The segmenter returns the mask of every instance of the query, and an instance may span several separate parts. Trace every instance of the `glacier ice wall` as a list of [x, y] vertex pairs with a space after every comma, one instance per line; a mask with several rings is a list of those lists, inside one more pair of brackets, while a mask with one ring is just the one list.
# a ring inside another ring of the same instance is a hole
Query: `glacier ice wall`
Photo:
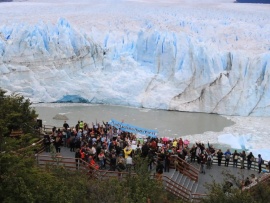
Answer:
[[[146, 29], [131, 32], [127, 30], [119, 34], [111, 32], [103, 33], [93, 30], [90, 35], [73, 28], [65, 19], [60, 19], [55, 25], [47, 23], [39, 23], [35, 25], [20, 24], [6, 25], [0, 28], [0, 87], [12, 92], [20, 93], [29, 98], [34, 102], [68, 102], [77, 101], [135, 106], [142, 107], [184, 111], [213, 113], [229, 115], [254, 116], [270, 116], [270, 71], [270, 51], [253, 54], [239, 50], [221, 50], [217, 47], [200, 43], [200, 39], [192, 37], [188, 32], [180, 31], [157, 30], [149, 23]], [[182, 27], [186, 22], [181, 22]], [[270, 30], [269, 25], [266, 29]]]

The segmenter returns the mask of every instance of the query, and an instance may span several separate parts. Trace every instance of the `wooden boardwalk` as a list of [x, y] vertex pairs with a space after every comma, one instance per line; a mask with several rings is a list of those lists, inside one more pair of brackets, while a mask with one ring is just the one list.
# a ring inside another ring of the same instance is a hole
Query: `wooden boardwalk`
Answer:
[[[258, 174], [258, 172], [254, 170], [249, 170], [245, 169], [235, 168], [229, 165], [229, 167], [225, 167], [223, 162], [221, 167], [215, 164], [212, 165], [211, 169], [205, 169], [206, 173], [204, 174], [199, 174], [198, 184], [193, 192], [203, 194], [207, 193], [207, 190], [205, 186], [206, 183], [210, 183], [214, 181], [218, 183], [220, 183], [224, 181], [225, 177], [223, 174], [230, 174], [236, 177], [240, 180], [244, 180], [246, 177], [250, 177], [252, 173], [253, 174], [258, 178], [263, 174]], [[69, 148], [63, 147], [61, 147], [60, 157], [61, 156], [66, 158], [70, 157], [71, 158], [75, 158], [75, 152], [70, 152]], [[170, 178], [175, 181], [179, 181], [180, 182], [181, 181], [176, 178], [174, 178], [177, 172], [175, 169], [170, 169], [170, 172], [164, 172], [164, 175]], [[46, 155], [50, 156], [50, 152], [43, 152], [39, 155]], [[199, 169], [200, 165], [196, 163], [192, 163], [193, 166]], [[240, 163], [238, 163], [238, 167], [240, 167]], [[153, 169], [153, 174], [155, 171], [155, 169]], [[229, 163], [232, 164], [232, 162]]]

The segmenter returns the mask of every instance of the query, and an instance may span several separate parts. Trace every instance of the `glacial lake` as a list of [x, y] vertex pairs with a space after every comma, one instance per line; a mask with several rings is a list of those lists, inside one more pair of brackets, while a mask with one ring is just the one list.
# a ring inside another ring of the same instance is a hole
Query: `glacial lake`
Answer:
[[64, 115], [68, 118], [67, 122], [70, 127], [75, 126], [79, 119], [89, 124], [93, 122], [102, 123], [102, 121], [108, 121], [113, 119], [144, 128], [156, 130], [158, 131], [158, 137], [164, 137], [164, 136], [173, 138], [188, 135], [201, 134], [207, 131], [220, 132], [226, 127], [234, 124], [234, 122], [226, 118], [216, 114], [196, 113], [182, 112], [150, 109], [116, 106], [104, 105], [82, 104], [71, 104], [44, 103], [40, 104], [33, 104], [32, 106], [36, 111], [38, 113], [43, 125], [50, 125], [58, 127], [62, 127], [64, 120], [59, 120], [53, 119], [57, 114]]

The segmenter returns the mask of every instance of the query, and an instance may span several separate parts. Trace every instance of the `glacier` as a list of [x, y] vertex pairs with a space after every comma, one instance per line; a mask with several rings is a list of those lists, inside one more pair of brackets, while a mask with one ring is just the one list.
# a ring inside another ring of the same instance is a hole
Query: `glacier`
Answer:
[[224, 129], [221, 133], [209, 132], [198, 135], [186, 136], [192, 141], [209, 139], [215, 143], [229, 144], [240, 149], [262, 152], [264, 158], [269, 152], [269, 145], [270, 85], [269, 79], [270, 57], [270, 5], [236, 3], [232, 0], [106, 0], [102, 1], [94, 0], [57, 0], [39, 0], [15, 1], [0, 4], [0, 87], [11, 93], [19, 93], [30, 99], [34, 103], [67, 102], [81, 102], [97, 104], [109, 104], [148, 108], [221, 114], [236, 122], [233, 127]]
[[[269, 6], [238, 4], [225, 0], [213, 1], [209, 0], [204, 3], [195, 0], [187, 2], [179, 0], [163, 1], [156, 3], [149, 1], [116, 1], [110, 0], [102, 2], [81, 0], [77, 4], [70, 1], [62, 1], [58, 3], [38, 1], [28, 2], [23, 2], [28, 7], [23, 9], [25, 13], [32, 11], [29, 17], [23, 16], [21, 22], [19, 13], [22, 3], [17, 2], [5, 3], [1, 10], [6, 14], [0, 28], [0, 86], [9, 92], [21, 94], [31, 99], [33, 103], [44, 102], [64, 102], [67, 97], [72, 101], [79, 101], [94, 103], [111, 104], [182, 111], [213, 113], [225, 115], [256, 116], [270, 116], [270, 85], [269, 78], [270, 56], [270, 41]], [[72, 7], [80, 9], [80, 17], [70, 17], [71, 11], [64, 10]], [[5, 9], [9, 6], [13, 6], [16, 17], [12, 17]], [[58, 13], [59, 17], [53, 16], [53, 12]], [[253, 7], [258, 7], [259, 11], [255, 12]], [[39, 10], [44, 15], [40, 17]], [[33, 22], [33, 16], [38, 20]]]

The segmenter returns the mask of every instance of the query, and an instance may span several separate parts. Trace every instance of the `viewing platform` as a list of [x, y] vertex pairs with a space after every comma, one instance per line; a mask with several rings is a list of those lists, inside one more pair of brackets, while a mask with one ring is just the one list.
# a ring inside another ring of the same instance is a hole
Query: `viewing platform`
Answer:
[[[187, 174], [180, 168], [176, 171], [175, 168], [171, 167], [170, 172], [163, 172], [163, 184], [166, 190], [168, 190], [176, 195], [179, 191], [179, 195], [183, 195], [185, 200], [201, 198], [207, 194], [207, 189], [205, 186], [206, 184], [210, 184], [214, 181], [217, 183], [221, 183], [225, 181], [225, 174], [229, 174], [235, 176], [237, 180], [245, 180], [248, 176], [251, 180], [252, 175], [259, 179], [266, 174], [262, 173], [258, 173], [257, 163], [253, 164], [251, 170], [244, 169], [240, 169], [240, 162], [237, 168], [232, 166], [232, 160], [229, 164], [229, 168], [224, 166], [224, 159], [222, 162], [221, 166], [217, 166], [217, 159], [214, 157], [213, 164], [209, 170], [206, 166], [205, 173], [206, 174], [200, 173], [200, 164], [192, 163], [188, 166], [192, 167], [195, 172], [194, 174], [198, 173], [198, 178], [193, 178]], [[60, 161], [56, 164], [64, 164], [66, 168], [76, 170], [75, 157], [75, 152], [70, 152], [69, 148], [61, 147], [61, 151], [58, 155]], [[39, 154], [37, 160], [40, 165], [44, 165], [47, 163], [51, 162], [55, 162], [51, 160], [51, 154], [48, 152], [43, 152]], [[108, 164], [106, 170], [96, 170], [95, 173], [97, 177], [103, 179], [103, 176], [115, 176], [119, 173], [115, 171], [108, 171]], [[155, 168], [154, 166], [151, 172], [154, 176], [155, 172]], [[263, 171], [266, 171], [266, 167], [264, 164], [262, 167]], [[185, 169], [188, 174], [191, 169]], [[123, 173], [122, 176], [126, 176], [128, 174]], [[233, 185], [238, 187], [241, 185]], [[85, 170], [85, 165], [83, 167]]]

